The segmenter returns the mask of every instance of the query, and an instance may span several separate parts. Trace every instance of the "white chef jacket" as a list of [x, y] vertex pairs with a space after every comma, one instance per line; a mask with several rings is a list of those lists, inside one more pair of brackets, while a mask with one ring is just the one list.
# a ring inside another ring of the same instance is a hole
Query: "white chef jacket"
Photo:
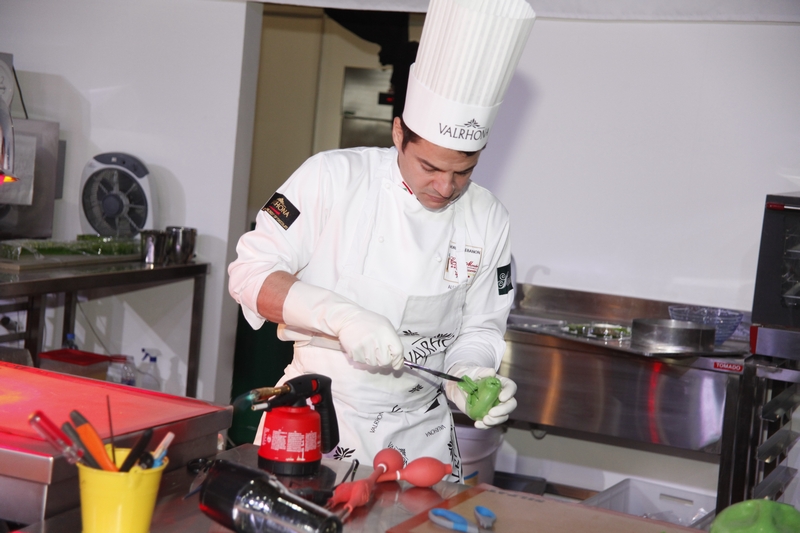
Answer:
[[[257, 215], [256, 229], [243, 235], [237, 246], [238, 258], [229, 267], [229, 289], [251, 326], [258, 330], [265, 320], [257, 312], [257, 296], [265, 278], [274, 271], [287, 271], [305, 282], [340, 293], [365, 308], [387, 317], [398, 329], [408, 360], [446, 371], [459, 362], [498, 369], [505, 347], [503, 336], [514, 293], [510, 281], [510, 249], [508, 212], [490, 192], [472, 182], [454, 203], [436, 212], [423, 207], [402, 180], [394, 148], [357, 148], [319, 153], [304, 163]], [[382, 371], [352, 362], [339, 352], [315, 346], [304, 339], [295, 343], [295, 357], [283, 380], [305, 373], [330, 375], [341, 436], [335, 456], [370, 463], [376, 452], [385, 447], [398, 448], [407, 462], [419, 456], [438, 456], [452, 461], [455, 479], [460, 477], [460, 463], [452, 422], [439, 379], [417, 371]], [[286, 328], [283, 338], [306, 339], [301, 332]], [[269, 206], [278, 198], [280, 213]], [[349, 276], [355, 263], [357, 278]], [[432, 324], [430, 331], [422, 331], [427, 323]], [[458, 274], [466, 269], [467, 279]]]

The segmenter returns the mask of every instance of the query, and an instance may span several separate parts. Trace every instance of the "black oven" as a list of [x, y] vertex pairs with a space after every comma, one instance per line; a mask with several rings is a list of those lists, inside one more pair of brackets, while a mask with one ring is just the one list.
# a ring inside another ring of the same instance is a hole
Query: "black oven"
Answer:
[[723, 429], [725, 443], [720, 464], [720, 488], [717, 511], [730, 504], [752, 499], [785, 499], [786, 491], [798, 472], [798, 465], [790, 463], [789, 453], [800, 438], [800, 434], [792, 425], [794, 412], [800, 405], [800, 193], [766, 196], [753, 304], [750, 337], [751, 356], [746, 359], [740, 380], [738, 406], [726, 414]]
[[766, 197], [752, 311], [751, 352], [763, 355], [794, 359], [800, 359], [800, 192], [780, 195], [770, 195]]

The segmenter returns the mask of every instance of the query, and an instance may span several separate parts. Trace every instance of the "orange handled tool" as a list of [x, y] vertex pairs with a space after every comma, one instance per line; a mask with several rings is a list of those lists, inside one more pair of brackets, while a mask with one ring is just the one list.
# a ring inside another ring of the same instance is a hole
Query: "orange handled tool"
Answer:
[[97, 432], [84, 416], [80, 414], [77, 410], [73, 410], [70, 414], [71, 419], [81, 440], [86, 448], [103, 470], [116, 472], [120, 469], [112, 462], [105, 450], [104, 443]]

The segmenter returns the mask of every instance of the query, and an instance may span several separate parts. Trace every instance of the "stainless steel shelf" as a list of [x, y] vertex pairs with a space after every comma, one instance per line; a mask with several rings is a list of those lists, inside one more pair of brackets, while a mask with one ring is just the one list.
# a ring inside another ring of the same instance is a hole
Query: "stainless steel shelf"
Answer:
[[770, 463], [774, 461], [782, 455], [787, 454], [800, 438], [800, 433], [784, 428], [782, 428], [774, 434], [758, 447], [756, 455], [757, 460], [766, 463]]
[[209, 263], [194, 263], [161, 267], [153, 267], [137, 261], [129, 262], [39, 269], [14, 273], [0, 272], [0, 300], [23, 298], [27, 317], [24, 337], [25, 345], [38, 367], [38, 354], [42, 351], [44, 334], [46, 294], [64, 294], [65, 308], [62, 332], [62, 341], [69, 332], [73, 333], [78, 292], [112, 290], [118, 292], [126, 292], [162, 284], [190, 280], [194, 280], [186, 390], [186, 396], [196, 397], [205, 289], [205, 279], [209, 267]]
[[785, 466], [779, 466], [772, 472], [760, 483], [754, 488], [753, 495], [753, 499], [774, 499], [785, 490], [789, 483], [793, 480], [797, 473], [797, 469]]
[[761, 412], [761, 418], [769, 421], [776, 422], [786, 415], [790, 415], [800, 403], [800, 391], [798, 391], [798, 384], [795, 383], [764, 405]]

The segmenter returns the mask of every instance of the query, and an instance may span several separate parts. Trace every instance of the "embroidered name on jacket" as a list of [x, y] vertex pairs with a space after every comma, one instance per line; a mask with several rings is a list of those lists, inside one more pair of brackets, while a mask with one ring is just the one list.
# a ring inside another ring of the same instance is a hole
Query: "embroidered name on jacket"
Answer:
[[511, 265], [509, 264], [497, 268], [497, 279], [498, 291], [500, 295], [506, 294], [512, 289], [511, 270]]
[[275, 193], [269, 201], [260, 209], [270, 215], [284, 230], [288, 229], [301, 213], [286, 197], [279, 193]]
[[[481, 263], [482, 253], [482, 248], [476, 246], [466, 245], [464, 251], [467, 270], [467, 278], [470, 279], [476, 274]], [[454, 283], [459, 283], [458, 263], [456, 255], [456, 244], [451, 241], [448, 248], [448, 256], [443, 277], [446, 281]]]

